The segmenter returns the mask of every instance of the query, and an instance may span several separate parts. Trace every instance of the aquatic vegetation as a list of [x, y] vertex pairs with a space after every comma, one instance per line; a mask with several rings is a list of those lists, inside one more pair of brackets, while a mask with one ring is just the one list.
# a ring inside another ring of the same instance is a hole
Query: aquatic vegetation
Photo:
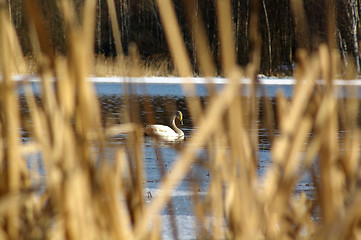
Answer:
[[[70, 1], [60, 1], [59, 5], [67, 35], [69, 54], [61, 58], [53, 54], [48, 44], [49, 37], [40, 18], [41, 14], [32, 4], [28, 5], [28, 16], [32, 29], [30, 35], [41, 88], [41, 102], [37, 100], [30, 83], [25, 79], [17, 83], [11, 80], [13, 67], [22, 64], [14, 29], [4, 9], [0, 7], [0, 180], [0, 239], [160, 239], [161, 213], [166, 207], [172, 213], [171, 195], [195, 163], [209, 170], [209, 188], [201, 194], [196, 180], [189, 183], [192, 194], [191, 203], [197, 220], [196, 233], [198, 238], [245, 239], [287, 239], [292, 238], [315, 239], [354, 239], [360, 235], [360, 157], [359, 101], [355, 87], [347, 88], [348, 97], [337, 99], [334, 82], [339, 67], [339, 55], [331, 46], [322, 45], [312, 54], [299, 49], [298, 69], [295, 74], [296, 84], [292, 98], [287, 98], [281, 93], [277, 95], [274, 109], [266, 95], [262, 104], [255, 100], [262, 88], [257, 79], [261, 52], [257, 30], [257, 9], [254, 5], [250, 19], [251, 41], [254, 49], [248, 65], [243, 68], [237, 66], [232, 50], [232, 30], [230, 18], [219, 21], [221, 32], [222, 70], [228, 81], [222, 90], [216, 90], [212, 84], [208, 85], [209, 98], [207, 105], [202, 104], [191, 81], [185, 81], [186, 105], [195, 130], [180, 150], [170, 172], [164, 171], [157, 195], [144, 190], [144, 128], [138, 114], [140, 106], [146, 110], [146, 123], [154, 124], [154, 106], [148, 101], [138, 102], [131, 96], [131, 84], [124, 84], [125, 105], [121, 112], [122, 123], [102, 124], [98, 99], [93, 86], [87, 79], [94, 63], [93, 49], [95, 9], [95, 1], [84, 1], [82, 21], [75, 20], [75, 10]], [[157, 5], [177, 73], [186, 79], [193, 74], [171, 1], [159, 0]], [[259, 130], [256, 125], [261, 121], [266, 125], [272, 162], [261, 180], [257, 173], [259, 159]], [[209, 54], [201, 18], [192, 23], [197, 26], [194, 40], [203, 49], [197, 53], [203, 71], [209, 73], [215, 72]], [[305, 172], [311, 175], [315, 194], [311, 197], [294, 192], [295, 185]], [[111, 161], [106, 160], [107, 139], [120, 134], [125, 136], [125, 143], [119, 146]], [[19, 110], [17, 84], [23, 87], [31, 125], [24, 125]], [[27, 157], [35, 153], [41, 155], [45, 174], [41, 175], [27, 166]], [[220, 19], [230, 17], [230, 5], [220, 0], [217, 6]], [[182, 238], [182, 229], [177, 229], [176, 216], [169, 214], [174, 238]], [[245, 87], [239, 80], [244, 77], [249, 77], [248, 95], [243, 96], [238, 93]], [[207, 162], [200, 162], [199, 149], [206, 149]], [[29, 135], [24, 141], [20, 132], [22, 128], [28, 128]], [[131, 61], [137, 62], [136, 48], [132, 48]], [[258, 114], [260, 106], [264, 109], [262, 117]], [[348, 78], [355, 73], [350, 66]], [[321, 77], [325, 84], [317, 82]]]

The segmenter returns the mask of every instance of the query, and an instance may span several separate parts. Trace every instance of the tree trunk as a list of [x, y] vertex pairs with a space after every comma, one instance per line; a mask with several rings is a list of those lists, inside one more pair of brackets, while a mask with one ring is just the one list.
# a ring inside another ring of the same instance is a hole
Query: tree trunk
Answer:
[[266, 6], [265, 5], [265, 1], [263, 0], [262, 1], [265, 16], [267, 31], [268, 40], [268, 44], [269, 62], [269, 73], [271, 73], [273, 69], [272, 62], [272, 46], [271, 33], [270, 28], [268, 15]]
[[96, 41], [96, 47], [98, 52], [100, 52], [101, 48], [101, 27], [102, 23], [101, 12], [102, 11], [101, 4], [101, 0], [98, 0], [97, 18], [96, 21], [96, 37], [95, 35]]
[[352, 32], [354, 47], [354, 53], [355, 61], [357, 72], [360, 72], [360, 56], [358, 39], [358, 35], [357, 28], [359, 20], [359, 17], [357, 9], [357, 5], [355, 0], [350, 0], [349, 3], [351, 10], [351, 16], [352, 28]]
[[338, 36], [339, 40], [340, 50], [341, 48], [341, 55], [343, 59], [345, 67], [346, 66], [348, 65], [348, 60], [347, 47], [346, 43], [342, 37], [341, 33], [339, 29], [337, 29]]

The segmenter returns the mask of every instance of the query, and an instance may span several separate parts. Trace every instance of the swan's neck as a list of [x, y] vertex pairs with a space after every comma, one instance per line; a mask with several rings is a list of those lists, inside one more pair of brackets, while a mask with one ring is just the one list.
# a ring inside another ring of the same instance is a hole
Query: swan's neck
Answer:
[[172, 126], [175, 132], [179, 135], [184, 135], [183, 131], [177, 127], [175, 123], [175, 118], [177, 117], [173, 117], [172, 124]]

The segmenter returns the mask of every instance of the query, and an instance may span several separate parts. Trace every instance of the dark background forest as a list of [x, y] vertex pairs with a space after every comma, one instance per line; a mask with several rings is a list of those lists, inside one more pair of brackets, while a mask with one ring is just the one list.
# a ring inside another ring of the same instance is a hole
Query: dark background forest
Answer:
[[[306, 36], [301, 40], [297, 38], [295, 22], [291, 7], [291, 1], [283, 0], [259, 0], [258, 15], [258, 29], [262, 42], [261, 72], [265, 74], [291, 73], [294, 65], [297, 49], [301, 47], [311, 51], [316, 50], [321, 43], [327, 42], [327, 25], [328, 21], [327, 6], [327, 0], [304, 0], [303, 5], [306, 18]], [[128, 45], [133, 42], [137, 44], [141, 57], [146, 61], [169, 60], [170, 56], [155, 0], [114, 0], [120, 30], [123, 54], [128, 55]], [[341, 62], [347, 65], [352, 61], [359, 73], [360, 69], [359, 43], [360, 31], [360, 5], [359, 0], [334, 0], [333, 5], [333, 10], [336, 22], [336, 27], [334, 36], [336, 47], [340, 50]], [[235, 47], [238, 63], [243, 66], [248, 63], [252, 45], [250, 39], [250, 30], [251, 0], [231, 0]], [[61, 54], [66, 54], [66, 35], [57, 0], [37, 0], [32, 3], [37, 5], [44, 17], [46, 26], [50, 34], [54, 52]], [[107, 0], [97, 0], [94, 53], [111, 57], [115, 57], [116, 53]], [[205, 25], [214, 59], [219, 66], [219, 47], [217, 23], [217, 14], [215, 0], [193, 0], [197, 13], [197, 17], [201, 17]], [[30, 41], [28, 37], [29, 26], [26, 15], [26, 10], [23, 0], [8, 0], [7, 5], [9, 15], [15, 26], [25, 55], [31, 55], [32, 53]], [[185, 8], [182, 0], [174, 0], [173, 2], [189, 54], [196, 69], [196, 59], [190, 26], [186, 19]], [[78, 19], [81, 19], [82, 0], [72, 0], [78, 11]]]

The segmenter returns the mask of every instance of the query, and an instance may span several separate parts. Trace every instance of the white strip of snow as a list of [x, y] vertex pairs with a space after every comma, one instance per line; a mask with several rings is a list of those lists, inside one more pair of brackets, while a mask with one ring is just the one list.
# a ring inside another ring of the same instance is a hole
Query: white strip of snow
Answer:
[[[182, 84], [186, 83], [203, 84], [211, 83], [216, 84], [226, 84], [230, 81], [228, 79], [219, 77], [208, 78], [198, 77], [183, 78], [177, 77], [89, 77], [88, 80], [94, 83], [123, 83], [146, 84]], [[288, 78], [279, 78], [273, 77], [259, 76], [258, 79], [261, 85], [295, 85], [295, 79], [290, 77]], [[11, 78], [15, 81], [40, 82], [40, 77], [32, 75], [16, 75]], [[342, 86], [361, 86], [361, 79], [356, 79], [352, 80], [335, 80], [335, 85]], [[251, 80], [247, 78], [242, 78], [240, 83], [246, 84], [250, 84]], [[318, 84], [324, 84], [324, 80], [318, 80]]]
[[[208, 78], [198, 77], [187, 78], [173, 77], [90, 77], [89, 80], [96, 83], [124, 83], [147, 84], [183, 84], [187, 83], [200, 84], [226, 84], [230, 81], [228, 79], [219, 77]], [[260, 84], [269, 85], [293, 85], [295, 81], [291, 78], [259, 78]], [[251, 80], [247, 78], [241, 79], [241, 83], [246, 84], [250, 84]]]

